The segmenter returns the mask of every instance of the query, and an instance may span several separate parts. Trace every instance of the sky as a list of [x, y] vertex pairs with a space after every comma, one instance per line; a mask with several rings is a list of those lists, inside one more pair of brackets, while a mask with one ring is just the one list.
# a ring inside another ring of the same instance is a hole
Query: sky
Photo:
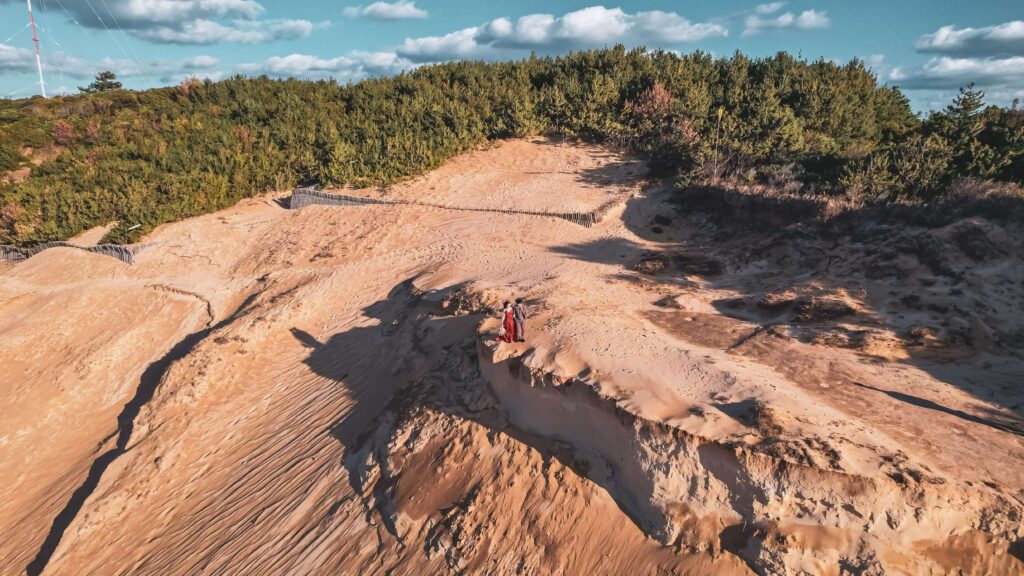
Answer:
[[[763, 3], [733, 0], [639, 0], [599, 3], [592, 0], [397, 0], [391, 1], [305, 0], [33, 0], [47, 95], [75, 92], [101, 70], [113, 70], [128, 88], [139, 89], [179, 83], [188, 76], [217, 79], [237, 74], [353, 81], [410, 70], [426, 64], [461, 59], [502, 60], [622, 44], [687, 53], [698, 49], [725, 57], [738, 50], [755, 57], [786, 51], [810, 60], [821, 58], [841, 62], [862, 58], [884, 83], [900, 87], [920, 113], [946, 106], [959, 87], [973, 81], [987, 93], [987, 102], [1004, 105], [1024, 96], [1024, 0], [794, 0]], [[26, 0], [0, 1], [0, 97], [21, 98], [40, 93]]]

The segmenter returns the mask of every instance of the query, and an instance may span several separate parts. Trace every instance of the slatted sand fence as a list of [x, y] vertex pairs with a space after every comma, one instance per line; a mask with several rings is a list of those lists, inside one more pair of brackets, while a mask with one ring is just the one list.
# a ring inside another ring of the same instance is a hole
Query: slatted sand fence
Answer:
[[114, 244], [104, 244], [93, 246], [83, 246], [63, 241], [53, 241], [25, 248], [7, 245], [0, 245], [0, 261], [19, 261], [24, 260], [51, 248], [67, 247], [112, 257], [128, 264], [133, 264], [135, 255], [156, 243], [150, 243], [126, 246]]
[[304, 187], [300, 187], [293, 190], [289, 206], [292, 210], [312, 205], [347, 206], [370, 205], [407, 205], [457, 211], [500, 213], [516, 215], [527, 215], [559, 218], [589, 228], [599, 220], [594, 212], [556, 212], [513, 209], [491, 208], [457, 206], [412, 200], [384, 199], [355, 196], [344, 194], [331, 193]]
[[300, 187], [293, 190], [290, 200], [289, 209], [299, 209], [311, 205], [350, 206], [373, 204], [398, 204], [403, 202], [393, 200], [372, 198], [325, 192], [309, 187]]

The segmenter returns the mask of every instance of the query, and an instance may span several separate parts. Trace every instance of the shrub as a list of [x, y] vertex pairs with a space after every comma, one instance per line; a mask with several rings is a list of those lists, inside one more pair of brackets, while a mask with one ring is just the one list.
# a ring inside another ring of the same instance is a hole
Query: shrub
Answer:
[[60, 146], [66, 146], [72, 143], [76, 139], [76, 135], [73, 126], [64, 120], [58, 119], [54, 124], [51, 130], [51, 136], [54, 143]]

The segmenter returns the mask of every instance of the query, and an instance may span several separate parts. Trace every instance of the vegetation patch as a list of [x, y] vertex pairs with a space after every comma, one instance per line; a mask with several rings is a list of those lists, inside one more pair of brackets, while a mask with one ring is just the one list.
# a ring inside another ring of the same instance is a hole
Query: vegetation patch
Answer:
[[[500, 63], [462, 62], [425, 66], [411, 73], [352, 84], [236, 77], [218, 82], [189, 80], [178, 86], [138, 92], [122, 89], [113, 74], [103, 73], [79, 95], [0, 101], [0, 243], [23, 245], [68, 238], [94, 226], [118, 221], [105, 241], [130, 242], [159, 224], [225, 208], [246, 197], [308, 183], [360, 187], [393, 183], [429, 171], [455, 155], [494, 140], [535, 135], [556, 135], [601, 143], [646, 156], [654, 175], [672, 177], [684, 191], [681, 202], [691, 207], [770, 226], [808, 220], [836, 220], [871, 206], [921, 219], [940, 218], [954, 207], [1010, 219], [1022, 216], [1020, 187], [991, 189], [991, 182], [1019, 183], [1024, 177], [1024, 111], [984, 105], [982, 93], [968, 86], [948, 108], [920, 120], [898, 88], [883, 86], [859, 59], [846, 64], [798, 59], [784, 53], [755, 60], [738, 53], [721, 59], [699, 51], [688, 55], [618, 47], [561, 56]], [[30, 160], [24, 151], [54, 151]], [[960, 188], [963, 177], [982, 183]]]

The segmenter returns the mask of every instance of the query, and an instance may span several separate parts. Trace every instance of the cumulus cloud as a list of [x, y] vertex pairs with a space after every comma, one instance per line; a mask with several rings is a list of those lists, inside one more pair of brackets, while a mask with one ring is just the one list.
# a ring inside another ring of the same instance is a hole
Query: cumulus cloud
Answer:
[[26, 49], [14, 47], [6, 44], [0, 44], [0, 71], [5, 72], [19, 72], [31, 70], [34, 65], [33, 55]]
[[[103, 30], [122, 29], [135, 36], [156, 43], [195, 44], [211, 44], [221, 42], [253, 43], [305, 37], [318, 26], [306, 20], [279, 20], [263, 21], [259, 19], [265, 9], [256, 0], [106, 0], [99, 2], [92, 0], [64, 0], [50, 10], [63, 9], [73, 22], [85, 27]], [[0, 0], [0, 4], [17, 2], [21, 0]]]
[[1016, 20], [997, 25], [979, 28], [944, 26], [933, 33], [921, 36], [915, 43], [916, 50], [923, 53], [938, 54], [919, 66], [893, 68], [889, 74], [889, 81], [910, 92], [927, 96], [929, 108], [933, 100], [948, 100], [955, 90], [972, 82], [986, 90], [988, 102], [1007, 104], [1024, 92], [1024, 21]]
[[463, 29], [441, 36], [407, 38], [397, 50], [399, 55], [417, 62], [438, 61], [459, 58], [489, 58], [520, 53], [531, 50], [550, 51], [596, 47], [616, 43], [631, 45], [662, 44], [670, 45], [695, 42], [707, 38], [728, 36], [728, 30], [721, 24], [710, 22], [694, 23], [674, 12], [650, 11], [630, 14], [619, 8], [594, 6], [557, 16], [550, 14], [528, 14], [513, 21], [507, 18], [498, 18], [480, 26]]
[[[755, 14], [751, 14], [746, 17], [742, 34], [744, 37], [754, 35], [769, 29], [791, 29], [806, 30], [828, 28], [831, 24], [830, 20], [825, 12], [811, 9], [801, 12], [798, 16], [791, 12], [787, 12], [771, 18], [763, 17], [767, 13], [759, 11]], [[763, 6], [773, 6], [771, 5], [762, 5], [757, 8], [759, 9]]]
[[421, 19], [428, 17], [428, 12], [417, 7], [413, 0], [399, 0], [395, 2], [388, 2], [380, 1], [364, 6], [347, 7], [342, 11], [347, 17], [364, 17], [377, 20]]
[[980, 28], [966, 28], [958, 29], [953, 26], [943, 26], [933, 33], [921, 36], [914, 45], [919, 52], [941, 54], [957, 57], [980, 57], [1019, 56], [1024, 55], [1024, 21], [1016, 20], [997, 25]]
[[152, 78], [164, 84], [175, 83], [188, 77], [208, 78], [212, 80], [221, 79], [224, 75], [218, 59], [207, 55], [201, 55], [196, 57], [181, 59], [155, 60], [140, 62], [121, 59], [103, 59], [96, 66], [96, 71], [105, 70], [111, 70], [123, 78], [140, 77]]
[[318, 26], [306, 20], [242, 21], [226, 26], [214, 21], [206, 20], [195, 20], [176, 27], [161, 26], [138, 31], [137, 35], [141, 38], [159, 43], [178, 44], [206, 45], [224, 42], [251, 44], [262, 43], [284, 39], [294, 39], [307, 37]]
[[884, 54], [871, 54], [862, 58], [862, 59], [867, 67], [872, 70], [877, 74], [882, 73], [889, 69], [889, 67]]
[[773, 2], [762, 4], [757, 5], [755, 9], [755, 13], [763, 15], [770, 14], [777, 12], [786, 5], [786, 2], [779, 1], [777, 2]]
[[[59, 52], [44, 53], [42, 63], [45, 72], [57, 72], [76, 77], [86, 77], [95, 75], [100, 69], [100, 64], [91, 62]], [[5, 44], [0, 44], [0, 72], [36, 72], [35, 54], [32, 50], [16, 47]]]
[[238, 67], [238, 72], [264, 74], [277, 77], [323, 78], [330, 77], [343, 81], [357, 81], [372, 76], [395, 74], [415, 68], [416, 64], [391, 52], [371, 52], [353, 51], [349, 55], [326, 59], [311, 55], [299, 54], [271, 57], [261, 63], [244, 64]]
[[954, 89], [972, 82], [981, 87], [993, 87], [1006, 90], [1024, 88], [1024, 56], [1016, 56], [1005, 58], [980, 59], [974, 58], [956, 58], [943, 56], [933, 58], [920, 67], [906, 69], [902, 68], [894, 68], [888, 77], [891, 81], [905, 89]]
[[470, 28], [450, 33], [443, 36], [424, 37], [415, 39], [407, 38], [396, 51], [404, 57], [419, 62], [465, 58], [482, 58], [497, 54], [490, 46], [482, 45], [477, 42], [477, 37], [481, 32], [481, 28]]
[[[203, 55], [182, 59], [175, 59], [140, 61], [125, 59], [104, 58], [98, 61], [91, 61], [71, 56], [61, 52], [56, 52], [43, 55], [43, 68], [45, 74], [58, 73], [74, 78], [83, 79], [91, 78], [101, 71], [110, 70], [122, 78], [144, 77], [166, 83], [172, 83], [191, 75], [202, 77], [219, 78], [223, 73], [218, 69], [219, 61], [211, 56]], [[34, 72], [36, 63], [33, 51], [0, 43], [0, 72]]]

